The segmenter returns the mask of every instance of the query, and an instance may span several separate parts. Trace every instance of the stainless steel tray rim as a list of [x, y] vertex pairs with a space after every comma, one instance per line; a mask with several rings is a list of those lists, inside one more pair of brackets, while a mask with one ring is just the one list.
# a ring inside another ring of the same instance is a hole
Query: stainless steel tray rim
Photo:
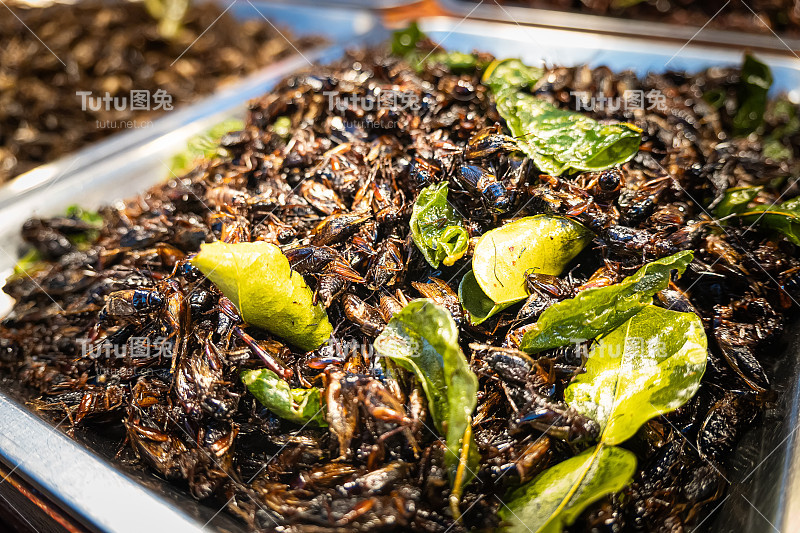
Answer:
[[646, 21], [594, 14], [580, 13], [541, 8], [532, 8], [516, 5], [501, 5], [493, 0], [485, 0], [481, 2], [453, 0], [436, 0], [440, 6], [453, 16], [523, 25], [554, 27], [572, 30], [602, 32], [616, 37], [633, 34], [660, 39], [668, 39], [685, 42], [693, 41], [709, 43], [719, 46], [732, 47], [740, 49], [761, 49], [793, 54], [800, 49], [800, 38], [792, 38], [771, 33], [741, 32], [689, 25], [679, 25], [655, 21]]

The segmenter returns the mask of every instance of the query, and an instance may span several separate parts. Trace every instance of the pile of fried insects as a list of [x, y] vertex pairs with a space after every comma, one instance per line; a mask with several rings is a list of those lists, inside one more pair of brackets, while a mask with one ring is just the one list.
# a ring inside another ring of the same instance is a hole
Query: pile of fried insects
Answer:
[[1, 367], [30, 393], [30, 404], [69, 431], [117, 433], [117, 461], [167, 480], [213, 509], [223, 509], [254, 531], [683, 531], [701, 523], [725, 496], [732, 452], [745, 432], [772, 403], [767, 347], [774, 351], [800, 290], [800, 211], [795, 184], [800, 125], [796, 106], [784, 98], [767, 99], [771, 70], [749, 54], [741, 67], [638, 77], [601, 68], [534, 67], [520, 60], [438, 50], [413, 24], [385, 48], [351, 52], [337, 63], [291, 76], [250, 106], [244, 128], [222, 135], [216, 150], [183, 175], [93, 214], [73, 206], [65, 216], [30, 219], [21, 230], [28, 250], [3, 290], [17, 302], [0, 327]]

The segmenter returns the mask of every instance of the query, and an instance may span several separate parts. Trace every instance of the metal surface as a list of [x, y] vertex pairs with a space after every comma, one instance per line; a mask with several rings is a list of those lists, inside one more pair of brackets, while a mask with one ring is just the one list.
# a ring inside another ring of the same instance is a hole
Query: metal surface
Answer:
[[167, 531], [180, 532], [201, 531], [202, 524], [171, 506], [163, 499], [143, 488], [95, 457], [47, 424], [34, 417], [26, 410], [4, 396], [0, 396], [0, 455], [4, 463], [22, 475], [31, 483], [49, 493], [55, 492], [59, 500], [69, 503], [69, 510], [77, 520], [91, 524], [92, 528], [101, 531], [140, 533], [146, 531]]
[[[739, 65], [740, 53], [690, 45], [685, 47], [656, 40], [603, 36], [596, 33], [473, 21], [444, 17], [420, 20], [421, 29], [445, 48], [468, 52], [478, 48], [501, 57], [516, 56], [532, 64], [606, 65], [615, 70], [632, 69], [640, 75], [669, 68], [696, 71], [715, 65]], [[796, 333], [780, 353], [787, 355], [774, 361], [775, 385], [780, 394], [780, 403], [769, 411], [766, 421], [758, 426], [745, 439], [727, 476], [735, 482], [712, 528], [716, 531], [768, 531], [767, 520], [783, 531], [798, 531], [800, 516], [800, 482], [798, 463], [800, 445], [794, 432], [797, 423], [800, 365], [796, 356], [800, 348]], [[229, 112], [210, 109], [199, 117], [168, 117], [158, 131], [139, 145], [63, 177], [34, 188], [16, 198], [0, 197], [0, 247], [0, 272], [14, 264], [19, 227], [28, 216], [55, 214], [74, 202], [90, 208], [138, 192], [164, 178], [167, 172], [163, 163], [173, 151], [181, 148], [187, 137]], [[73, 451], [79, 447], [61, 435], [42, 442], [26, 428], [41, 425], [37, 418], [0, 396], [0, 456], [23, 462], [18, 470], [33, 479], [49, 495], [82, 513], [84, 521], [106, 520], [102, 507], [116, 500], [110, 490], [131, 490], [104, 462], [90, 455]], [[773, 92], [788, 92], [793, 99], [800, 102], [800, 60], [764, 53], [759, 57], [772, 67], [775, 80]], [[279, 77], [294, 68], [307, 66], [304, 60], [293, 59], [275, 66], [265, 80], [251, 90], [267, 90]], [[101, 489], [98, 502], [75, 493], [82, 489], [96, 491], [97, 477], [85, 474], [99, 469], [116, 484]], [[38, 468], [36, 458], [58, 457], [68, 449], [70, 466], [59, 473], [53, 460]], [[351, 46], [384, 40], [389, 33], [378, 29], [346, 43]], [[340, 45], [306, 57], [313, 61], [333, 59], [345, 50]], [[234, 109], [242, 109], [232, 95], [224, 100]], [[147, 514], [146, 509], [137, 508], [137, 514]], [[93, 515], [97, 507], [102, 516]], [[186, 519], [181, 514], [175, 520]]]
[[772, 33], [759, 34], [715, 29], [711, 28], [618, 18], [614, 17], [525, 7], [515, 5], [499, 4], [493, 0], [474, 1], [454, 0], [437, 0], [438, 4], [450, 14], [454, 16], [517, 24], [595, 32], [619, 36], [639, 35], [664, 40], [672, 40], [681, 44], [689, 42], [712, 44], [744, 49], [773, 51], [777, 53], [794, 55], [794, 51], [800, 51], [800, 39], [777, 36]]

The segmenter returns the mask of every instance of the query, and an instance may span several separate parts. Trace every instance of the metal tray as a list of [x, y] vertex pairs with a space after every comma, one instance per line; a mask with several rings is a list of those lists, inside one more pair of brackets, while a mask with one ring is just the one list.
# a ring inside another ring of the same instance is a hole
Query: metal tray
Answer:
[[780, 36], [773, 33], [767, 34], [749, 33], [703, 27], [685, 26], [659, 22], [637, 20], [590, 14], [524, 7], [517, 5], [500, 5], [494, 0], [437, 0], [437, 2], [449, 15], [468, 18], [536, 26], [598, 32], [618, 36], [626, 36], [637, 35], [683, 43], [693, 42], [744, 49], [772, 51], [782, 54], [797, 55], [795, 51], [800, 51], [800, 39]]
[[[141, 489], [139, 485], [59, 432], [54, 432], [34, 415], [0, 392], [0, 460], [77, 519], [100, 531], [163, 531], [169, 527], [177, 531], [192, 531], [206, 520], [210, 510], [167, 488], [157, 486], [161, 499]], [[800, 445], [795, 432], [800, 403], [798, 399], [800, 332], [793, 330], [774, 362], [775, 386], [781, 400], [750, 433], [739, 448], [727, 478], [734, 482], [718, 512], [704, 524], [715, 531], [768, 531], [773, 523], [778, 530], [797, 530], [800, 523], [800, 479], [797, 475], [800, 458]], [[682, 47], [652, 39], [622, 38], [588, 32], [435, 17], [418, 21], [422, 29], [445, 48], [468, 52], [476, 48], [502, 56], [517, 56], [530, 63], [606, 65], [615, 70], [632, 69], [639, 74], [668, 68], [695, 71], [715, 65], [737, 65], [741, 60], [739, 52], [714, 50], [692, 44]], [[0, 272], [13, 266], [20, 226], [28, 216], [55, 214], [76, 201], [90, 208], [135, 193], [164, 178], [166, 170], [162, 161], [190, 135], [226, 112], [218, 108], [199, 117], [188, 117], [159, 126], [160, 135], [146, 139], [139, 145], [51, 182], [46, 182], [14, 198], [0, 198], [0, 248]], [[759, 56], [772, 67], [775, 80], [774, 92], [787, 92], [793, 100], [800, 102], [800, 60], [769, 54]], [[257, 90], [265, 91], [290, 69], [304, 66], [306, 62], [293, 60], [273, 67]], [[388, 31], [378, 28], [350, 40], [348, 46], [372, 44], [388, 38]], [[312, 61], [333, 59], [344, 51], [344, 46], [333, 46], [315, 55], [305, 54]], [[240, 530], [238, 524], [228, 521], [216, 526], [226, 531]], [[126, 513], [125, 509], [137, 509], [136, 514]], [[129, 498], [138, 498], [135, 507]]]

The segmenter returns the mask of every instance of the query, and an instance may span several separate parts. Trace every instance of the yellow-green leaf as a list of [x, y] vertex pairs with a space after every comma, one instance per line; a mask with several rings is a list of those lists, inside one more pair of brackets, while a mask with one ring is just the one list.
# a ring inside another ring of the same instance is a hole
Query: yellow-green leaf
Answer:
[[[477, 469], [480, 457], [470, 431], [471, 417], [477, 402], [478, 381], [458, 343], [458, 328], [449, 312], [430, 299], [418, 299], [411, 302], [395, 315], [374, 342], [376, 352], [415, 374], [425, 392], [434, 425], [439, 432], [445, 435], [448, 450], [445, 456], [445, 462], [448, 467], [453, 492], [459, 491], [471, 481]], [[459, 466], [463, 475], [458, 478]], [[462, 455], [466, 455], [466, 460], [462, 462]]]
[[495, 60], [487, 67], [482, 78], [482, 83], [487, 86], [495, 93], [504, 93], [508, 91], [532, 88], [544, 74], [544, 69], [527, 65], [517, 58], [506, 58], [508, 59]]
[[572, 524], [576, 518], [587, 506], [608, 494], [618, 492], [629, 483], [636, 468], [636, 459], [633, 453], [624, 449], [611, 446], [599, 445], [544, 471], [531, 481], [513, 491], [507, 497], [498, 514], [503, 522], [500, 529], [507, 533], [561, 533], [565, 526]]
[[220, 141], [223, 136], [229, 132], [244, 129], [245, 123], [239, 119], [228, 119], [212, 126], [207, 130], [190, 138], [187, 142], [187, 146], [185, 150], [173, 156], [169, 167], [172, 174], [179, 175], [186, 173], [191, 169], [196, 160], [202, 158], [206, 159], [221, 155], [225, 155], [227, 151], [219, 146]]
[[534, 326], [525, 333], [521, 342], [521, 349], [530, 353], [536, 353], [546, 349], [569, 345], [578, 341], [593, 339], [618, 327], [646, 306], [652, 304], [653, 295], [667, 287], [672, 270], [677, 270], [681, 275], [694, 257], [691, 251], [683, 251], [670, 256], [656, 260], [643, 266], [633, 275], [626, 278], [621, 282], [610, 286], [584, 290], [573, 298], [556, 303], [543, 312]]
[[200, 252], [190, 262], [199, 269], [235, 304], [245, 321], [254, 326], [264, 329], [298, 347], [308, 351], [318, 348], [329, 338], [332, 328], [324, 308], [319, 304], [313, 305], [313, 294], [301, 275], [291, 270], [288, 260], [277, 246], [262, 241], [230, 244], [219, 241], [202, 245]]
[[312, 422], [321, 427], [327, 426], [320, 388], [291, 388], [288, 383], [272, 371], [267, 369], [241, 371], [240, 379], [259, 402], [279, 417], [301, 424]]
[[21, 275], [19, 274], [29, 275], [46, 267], [47, 264], [39, 251], [35, 249], [30, 249], [25, 255], [18, 260], [13, 269], [13, 275]]
[[589, 355], [585, 373], [578, 375], [565, 391], [565, 400], [569, 406], [592, 418], [602, 427], [601, 442], [608, 444], [618, 444], [633, 436], [643, 424], [652, 418], [676, 409], [691, 399], [698, 390], [707, 362], [707, 341], [701, 320], [694, 313], [680, 313], [649, 305], [626, 322], [602, 338]]
[[537, 215], [520, 219], [490, 231], [482, 236], [474, 250], [472, 269], [476, 283], [487, 298], [493, 302], [497, 308], [503, 308], [528, 297], [525, 276], [526, 272], [554, 275], [560, 275], [566, 266], [592, 239], [592, 233], [580, 224], [564, 217], [548, 215]]

